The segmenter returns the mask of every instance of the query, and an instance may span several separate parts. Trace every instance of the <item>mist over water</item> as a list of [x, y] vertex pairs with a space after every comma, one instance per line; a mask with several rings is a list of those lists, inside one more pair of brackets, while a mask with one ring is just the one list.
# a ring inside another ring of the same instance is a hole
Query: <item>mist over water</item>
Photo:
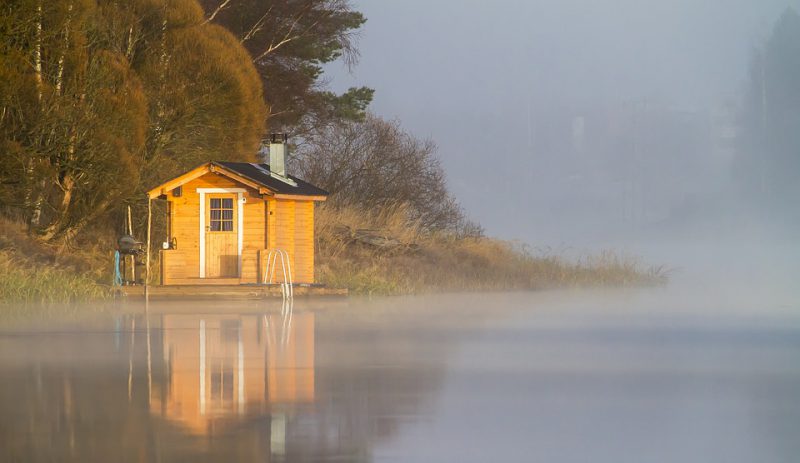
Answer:
[[65, 322], [39, 323], [0, 330], [0, 459], [7, 461], [370, 461], [525, 461], [538, 460], [615, 462], [791, 462], [800, 450], [795, 434], [800, 421], [800, 321], [797, 304], [721, 298], [712, 291], [677, 286], [663, 289], [445, 295], [329, 301], [298, 301], [290, 318], [281, 314], [279, 304], [223, 301], [152, 303], [145, 314], [143, 305], [130, 302], [103, 314]]
[[[327, 70], [336, 89], [364, 83], [377, 88], [373, 110], [386, 117], [396, 117], [415, 134], [436, 140], [453, 191], [469, 215], [481, 223], [489, 234], [527, 244], [539, 252], [579, 256], [605, 249], [635, 253], [654, 263], [684, 269], [738, 271], [730, 265], [765, 271], [794, 269], [800, 227], [796, 207], [780, 206], [775, 196], [758, 202], [745, 185], [758, 175], [758, 166], [742, 166], [747, 136], [748, 105], [757, 53], [763, 50], [785, 8], [800, 5], [788, 0], [743, 1], [541, 1], [529, 2], [359, 2], [369, 20], [362, 32], [361, 60], [352, 75], [336, 64]], [[775, 86], [766, 88], [767, 100], [794, 100]], [[757, 150], [767, 151], [770, 143], [761, 141]], [[800, 172], [795, 162], [783, 170]]]
[[800, 454], [800, 230], [797, 203], [757, 185], [738, 160], [754, 49], [762, 47], [785, 8], [800, 3], [783, 0], [678, 1], [586, 0], [477, 2], [393, 0], [355, 3], [366, 17], [359, 64], [352, 76], [335, 65], [327, 70], [334, 90], [365, 84], [377, 90], [372, 110], [384, 117], [397, 117], [414, 135], [435, 139], [454, 195], [490, 235], [523, 243], [535, 253], [563, 255], [575, 259], [607, 249], [671, 269], [669, 285], [656, 288], [427, 295], [387, 298], [299, 299], [290, 313], [273, 301], [125, 301], [105, 307], [80, 306], [63, 317], [49, 307], [50, 320], [0, 320], [0, 461], [237, 461], [484, 462], [489, 461], [794, 463]]

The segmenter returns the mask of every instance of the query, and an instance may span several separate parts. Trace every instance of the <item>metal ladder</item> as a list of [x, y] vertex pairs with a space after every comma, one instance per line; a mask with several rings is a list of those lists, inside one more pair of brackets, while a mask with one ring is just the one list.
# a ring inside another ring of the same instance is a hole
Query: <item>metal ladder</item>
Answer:
[[268, 250], [268, 255], [266, 265], [266, 271], [264, 275], [264, 284], [272, 284], [275, 278], [276, 266], [279, 259], [280, 259], [283, 278], [281, 285], [282, 295], [284, 300], [293, 300], [293, 286], [290, 260], [287, 250], [274, 248]]

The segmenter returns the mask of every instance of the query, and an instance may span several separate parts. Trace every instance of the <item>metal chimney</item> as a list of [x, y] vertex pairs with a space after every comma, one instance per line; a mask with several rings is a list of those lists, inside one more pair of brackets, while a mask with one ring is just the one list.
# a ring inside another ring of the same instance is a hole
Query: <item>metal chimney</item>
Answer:
[[286, 177], [285, 159], [286, 155], [286, 143], [288, 140], [288, 135], [284, 133], [282, 134], [271, 134], [269, 149], [269, 163], [271, 172], [281, 177]]
[[288, 178], [286, 171], [286, 156], [288, 135], [284, 133], [278, 133], [274, 134], [271, 134], [269, 148], [269, 159], [270, 175], [275, 178], [293, 186], [296, 186], [296, 182]]

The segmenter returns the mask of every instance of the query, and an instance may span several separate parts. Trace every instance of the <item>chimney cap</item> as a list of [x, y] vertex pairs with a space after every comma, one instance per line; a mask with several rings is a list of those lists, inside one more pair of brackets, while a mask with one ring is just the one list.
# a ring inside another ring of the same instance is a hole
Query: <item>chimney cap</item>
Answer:
[[272, 133], [270, 136], [270, 143], [286, 143], [288, 140], [288, 134], [284, 133]]

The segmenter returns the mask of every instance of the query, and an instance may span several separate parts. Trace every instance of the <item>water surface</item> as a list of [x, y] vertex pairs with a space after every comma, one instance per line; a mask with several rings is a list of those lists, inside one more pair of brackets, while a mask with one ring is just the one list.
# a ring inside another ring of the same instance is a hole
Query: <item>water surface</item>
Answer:
[[800, 318], [791, 299], [761, 303], [747, 298], [726, 298], [722, 304], [698, 293], [690, 295], [674, 290], [446, 295], [365, 300], [297, 302], [289, 317], [276, 303], [193, 301], [143, 304], [132, 302], [77, 320], [5, 326], [0, 333], [0, 461], [138, 462], [143, 461], [263, 461], [454, 462], [516, 461], [603, 462], [795, 462], [800, 452]]

